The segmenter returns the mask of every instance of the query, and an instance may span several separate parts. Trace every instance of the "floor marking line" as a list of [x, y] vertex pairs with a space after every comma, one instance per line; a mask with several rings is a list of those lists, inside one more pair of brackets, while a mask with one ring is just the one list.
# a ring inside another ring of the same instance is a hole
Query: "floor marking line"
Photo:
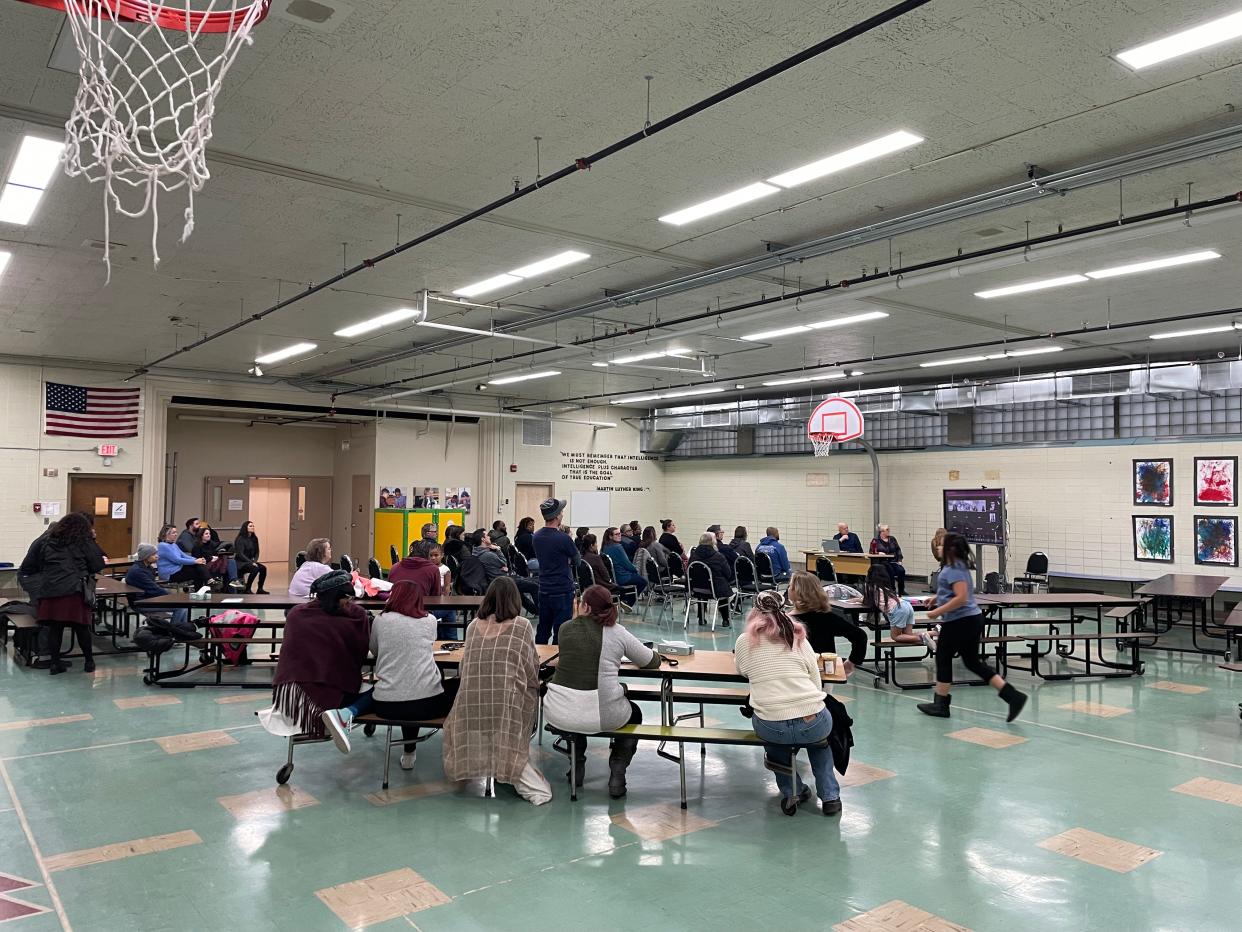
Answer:
[[64, 932], [72, 932], [72, 927], [69, 921], [62, 902], [50, 875], [22, 807], [12, 780], [2, 760], [0, 760], [0, 776], [13, 803], [13, 807], [43, 880], [43, 884], [47, 890]]
[[[1134, 748], [1152, 751], [1192, 760], [1238, 769], [1242, 769], [1242, 764], [1223, 761], [1207, 757], [1146, 745], [1106, 736], [1093, 734], [1031, 720], [1023, 719], [1022, 724], [1098, 740]], [[971, 712], [995, 718], [1005, 718], [1005, 713], [955, 706], [953, 710]], [[850, 684], [855, 688], [893, 695], [886, 690], [866, 686], [859, 684]], [[895, 697], [915, 701], [920, 697], [899, 695]]]
[[[97, 745], [60, 749], [6, 757], [0, 757], [0, 761], [17, 761], [82, 751], [88, 751], [126, 746], [144, 743], [152, 743], [162, 738], [177, 737], [177, 735], [166, 735], [147, 738], [130, 740]], [[215, 730], [228, 732], [263, 727], [258, 723], [238, 726], [231, 726]]]

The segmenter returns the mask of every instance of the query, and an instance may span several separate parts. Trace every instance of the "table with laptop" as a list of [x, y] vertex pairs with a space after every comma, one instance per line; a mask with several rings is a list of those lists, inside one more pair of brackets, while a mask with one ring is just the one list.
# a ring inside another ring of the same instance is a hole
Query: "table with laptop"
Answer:
[[837, 576], [844, 576], [865, 578], [873, 562], [891, 560], [892, 556], [888, 554], [877, 554], [843, 551], [837, 539], [823, 539], [819, 550], [805, 549], [801, 552], [805, 555], [807, 572], [817, 574], [817, 564], [820, 559], [826, 559], [830, 561]]

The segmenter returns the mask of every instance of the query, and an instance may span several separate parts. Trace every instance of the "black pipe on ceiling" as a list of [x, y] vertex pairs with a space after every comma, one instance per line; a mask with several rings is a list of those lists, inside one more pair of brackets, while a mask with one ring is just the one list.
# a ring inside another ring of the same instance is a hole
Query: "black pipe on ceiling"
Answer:
[[180, 355], [198, 348], [303, 300], [381, 262], [429, 241], [579, 172], [589, 170], [592, 166], [653, 136], [792, 69], [927, 4], [932, 0], [903, 0], [888, 8], [666, 117], [556, 171], [487, 204], [370, 258], [263, 310], [150, 362], [135, 371], [129, 378], [145, 374], [150, 369]]

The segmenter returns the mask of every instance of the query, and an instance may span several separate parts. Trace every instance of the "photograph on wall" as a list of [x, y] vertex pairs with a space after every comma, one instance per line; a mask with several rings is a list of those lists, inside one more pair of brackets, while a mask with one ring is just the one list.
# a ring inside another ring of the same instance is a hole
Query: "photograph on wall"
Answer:
[[1238, 458], [1234, 457], [1196, 457], [1194, 461], [1195, 469], [1195, 505], [1210, 505], [1233, 506], [1237, 504], [1236, 491], [1236, 481]]
[[1171, 507], [1173, 503], [1173, 459], [1134, 459], [1133, 464], [1133, 504], [1138, 505], [1165, 506]]
[[441, 502], [442, 501], [439, 487], [424, 487], [415, 485], [412, 489], [414, 499], [413, 508], [422, 509], [437, 509], [442, 507]]
[[1172, 516], [1149, 516], [1136, 515], [1132, 516], [1134, 547], [1134, 559], [1138, 561], [1168, 563], [1172, 563], [1174, 558], [1174, 546], [1173, 542], [1174, 522]]
[[1194, 517], [1195, 529], [1195, 563], [1199, 565], [1213, 565], [1237, 567], [1239, 563], [1237, 544], [1237, 518], [1211, 515]]
[[462, 509], [466, 515], [471, 512], [471, 505], [472, 499], [471, 490], [467, 487], [461, 487], [459, 488], [446, 488], [444, 491], [444, 502], [442, 507], [449, 509]]
[[401, 487], [391, 486], [382, 486], [379, 491], [378, 502], [378, 508], [406, 508], [408, 500], [407, 494], [403, 491]]

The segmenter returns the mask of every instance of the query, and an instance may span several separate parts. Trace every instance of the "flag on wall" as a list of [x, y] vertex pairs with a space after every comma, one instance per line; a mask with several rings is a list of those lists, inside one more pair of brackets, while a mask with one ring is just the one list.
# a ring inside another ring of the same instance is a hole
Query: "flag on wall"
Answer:
[[121, 438], [137, 436], [140, 413], [140, 388], [101, 388], [77, 386], [49, 381], [45, 383], [44, 433], [48, 435], [96, 438]]

